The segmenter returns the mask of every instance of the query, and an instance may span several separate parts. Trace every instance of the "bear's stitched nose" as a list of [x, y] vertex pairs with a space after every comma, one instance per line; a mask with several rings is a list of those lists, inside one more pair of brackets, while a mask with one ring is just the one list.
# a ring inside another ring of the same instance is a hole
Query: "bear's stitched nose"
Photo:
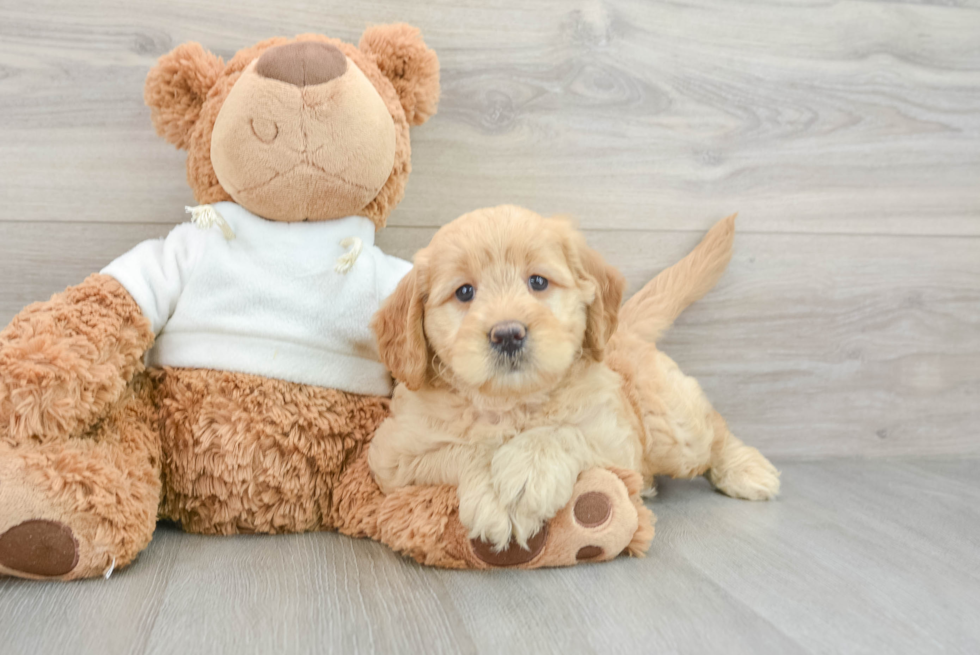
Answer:
[[489, 332], [489, 339], [493, 348], [507, 354], [512, 354], [521, 349], [524, 345], [526, 338], [527, 331], [524, 325], [515, 321], [509, 321], [495, 324]]
[[256, 65], [256, 72], [267, 78], [279, 80], [300, 87], [309, 86], [328, 82], [344, 74], [347, 68], [347, 58], [337, 47], [326, 43], [311, 41], [304, 41], [277, 46], [270, 49], [261, 55]]

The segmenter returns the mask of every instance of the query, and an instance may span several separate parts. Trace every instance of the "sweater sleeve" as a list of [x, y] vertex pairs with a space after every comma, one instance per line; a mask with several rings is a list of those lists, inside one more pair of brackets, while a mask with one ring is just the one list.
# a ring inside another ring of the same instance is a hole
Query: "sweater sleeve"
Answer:
[[199, 229], [193, 223], [184, 223], [175, 227], [166, 238], [149, 240], [141, 243], [109, 264], [101, 272], [114, 278], [127, 290], [140, 307], [144, 316], [150, 320], [155, 334], [159, 334], [168, 321], [195, 266], [203, 254], [209, 231]]

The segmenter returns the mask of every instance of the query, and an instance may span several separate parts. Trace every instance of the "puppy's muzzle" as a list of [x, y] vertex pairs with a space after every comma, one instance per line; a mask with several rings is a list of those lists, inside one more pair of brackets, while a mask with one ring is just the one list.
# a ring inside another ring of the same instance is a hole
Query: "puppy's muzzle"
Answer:
[[494, 350], [509, 355], [519, 352], [524, 346], [526, 342], [527, 332], [527, 327], [519, 322], [513, 321], [508, 321], [495, 324], [488, 334], [489, 341]]

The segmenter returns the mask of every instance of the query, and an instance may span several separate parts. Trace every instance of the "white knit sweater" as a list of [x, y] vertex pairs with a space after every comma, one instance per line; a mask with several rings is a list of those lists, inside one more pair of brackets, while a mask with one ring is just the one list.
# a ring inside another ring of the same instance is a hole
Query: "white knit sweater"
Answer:
[[[158, 337], [148, 356], [147, 365], [214, 369], [253, 374], [361, 394], [388, 395], [392, 386], [390, 375], [380, 362], [369, 324], [372, 315], [411, 267], [411, 263], [385, 254], [374, 245], [374, 225], [369, 219], [354, 216], [325, 222], [283, 223], [261, 219], [235, 203], [223, 202], [212, 205], [235, 234], [229, 241], [217, 225], [203, 229], [190, 222], [176, 226], [166, 238], [143, 242], [101, 271], [119, 281], [136, 300]], [[356, 248], [354, 236], [364, 245], [347, 273], [335, 271], [338, 260]]]

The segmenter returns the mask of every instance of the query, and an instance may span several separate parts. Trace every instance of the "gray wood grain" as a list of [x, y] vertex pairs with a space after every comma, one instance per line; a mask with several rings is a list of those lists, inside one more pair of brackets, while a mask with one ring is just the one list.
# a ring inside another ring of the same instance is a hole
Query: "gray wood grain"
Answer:
[[158, 616], [174, 565], [178, 563], [180, 551], [174, 541], [174, 533], [159, 529], [150, 545], [139, 557], [139, 564], [117, 573], [107, 582], [101, 579], [90, 580], [77, 584], [50, 582], [22, 581], [0, 576], [0, 642], [4, 653], [16, 654], [71, 653], [143, 653]]
[[[684, 555], [702, 574], [814, 652], [971, 652], [980, 642], [980, 628], [973, 619], [973, 609], [980, 600], [980, 579], [976, 575], [977, 549], [959, 551], [946, 547], [949, 539], [977, 540], [976, 525], [960, 508], [945, 510], [938, 496], [950, 482], [921, 474], [916, 465], [849, 460], [784, 466], [784, 500], [777, 511], [742, 505], [719, 507], [697, 501], [674, 485], [667, 486], [659, 501], [666, 506], [680, 499], [678, 530], [701, 536], [685, 542]], [[717, 534], [705, 534], [704, 524], [729, 526], [722, 545]], [[752, 552], [752, 557], [735, 562], [728, 556], [730, 552]], [[956, 641], [945, 641], [937, 634], [956, 635]], [[897, 491], [907, 484], [908, 494]], [[748, 578], [759, 584], [745, 584]]]
[[720, 0], [674, 3], [633, 0], [548, 0], [533, 3], [465, 1], [348, 3], [335, 0], [314, 3], [211, 0], [200, 2], [83, 0], [22, 3], [4, 2], [0, 27], [0, 178], [4, 179], [0, 220], [169, 221], [169, 208], [188, 202], [181, 155], [153, 135], [142, 99], [142, 82], [154, 59], [182, 41], [198, 40], [224, 57], [269, 35], [324, 31], [355, 42], [367, 23], [406, 21], [419, 25], [442, 60], [444, 97], [438, 116], [413, 134], [414, 175], [406, 200], [391, 221], [396, 225], [437, 225], [475, 207], [514, 201], [550, 212], [573, 211], [592, 227], [678, 229], [741, 209], [747, 229], [788, 232], [980, 235], [980, 47], [980, 12], [975, 4], [780, 2], [729, 3]]
[[[201, 651], [201, 635], [228, 652], [289, 653], [301, 652], [372, 653], [411, 652], [454, 653], [477, 652], [471, 638], [462, 627], [452, 605], [444, 602], [442, 587], [419, 567], [406, 565], [380, 544], [353, 540], [335, 533], [286, 536], [282, 539], [263, 537], [217, 539], [169, 532], [167, 536], [178, 546], [181, 565], [171, 573], [147, 647], [147, 653], [185, 653]], [[267, 605], [271, 611], [255, 611]]]
[[778, 462], [783, 473], [784, 495], [772, 503], [744, 503], [713, 492], [706, 481], [660, 481], [658, 497], [647, 502], [658, 516], [657, 534], [648, 557], [569, 569], [536, 571], [458, 572], [427, 569], [398, 557], [380, 545], [328, 533], [287, 536], [204, 537], [184, 534], [165, 524], [136, 564], [110, 578], [62, 585], [0, 579], [0, 639], [4, 653], [249, 653], [702, 653], [975, 653], [980, 647], [980, 628], [974, 619], [980, 600], [980, 523], [977, 518], [976, 458], [842, 459], [817, 462]]

